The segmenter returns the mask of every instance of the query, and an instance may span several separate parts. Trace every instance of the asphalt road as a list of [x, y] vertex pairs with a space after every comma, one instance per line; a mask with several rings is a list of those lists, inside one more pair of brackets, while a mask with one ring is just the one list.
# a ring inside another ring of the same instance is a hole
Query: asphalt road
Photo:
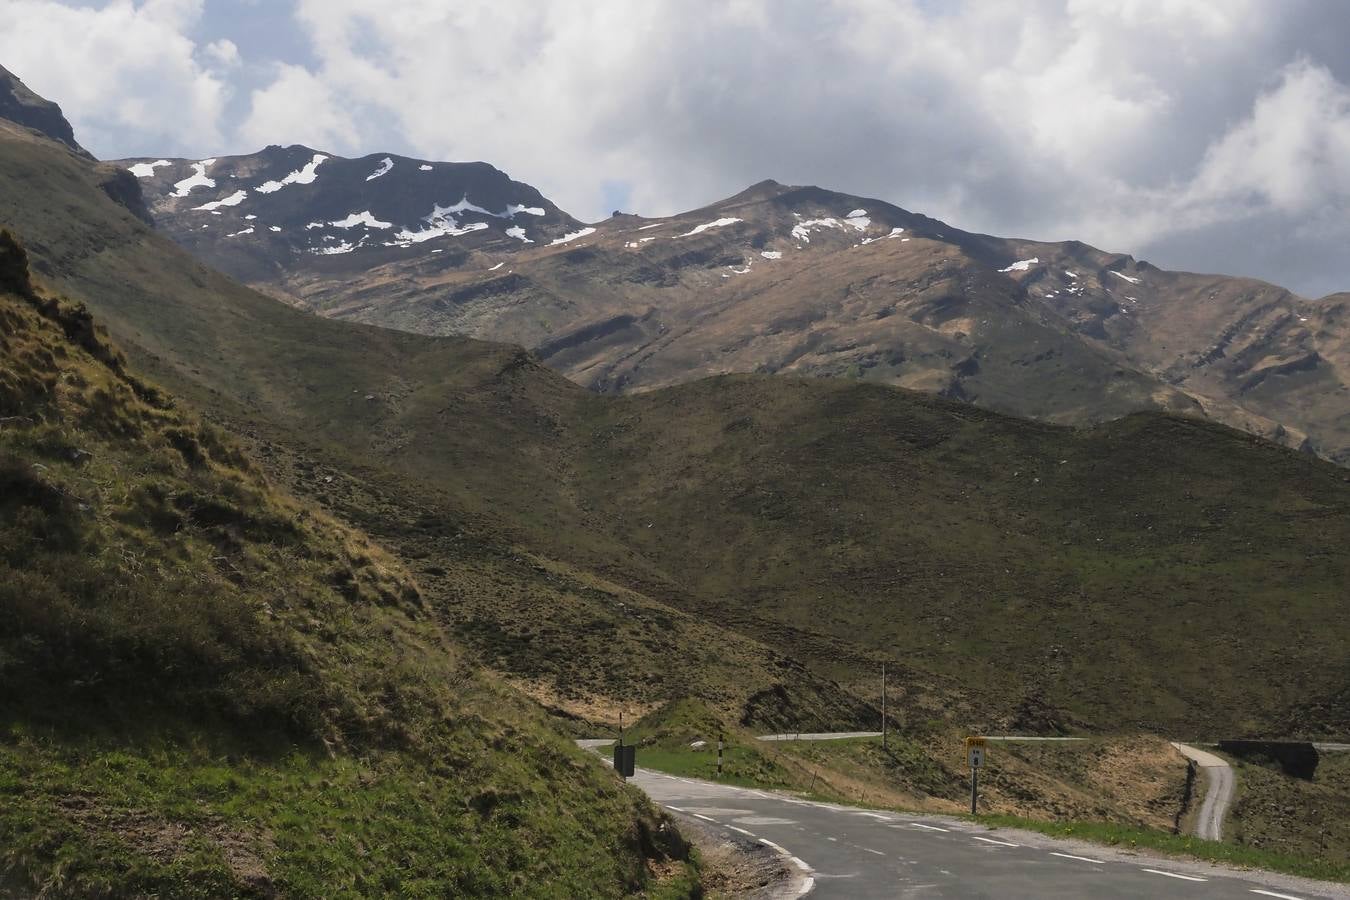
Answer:
[[[800, 876], [789, 897], [809, 892], [811, 898], [925, 898], [1074, 900], [1148, 897], [1163, 900], [1214, 900], [1218, 898], [1350, 898], [1347, 888], [1262, 873], [1244, 873], [1202, 863], [1164, 859], [1022, 832], [989, 829], [961, 819], [880, 812], [803, 800], [783, 794], [698, 781], [639, 769], [632, 781], [664, 807], [749, 841], [757, 841], [779, 850]], [[598, 749], [609, 741], [589, 741], [582, 743]]]
[[1234, 799], [1236, 779], [1232, 768], [1227, 761], [1215, 755], [1185, 744], [1173, 743], [1174, 747], [1189, 759], [1194, 760], [1204, 773], [1206, 781], [1204, 799], [1197, 820], [1196, 835], [1202, 839], [1218, 841], [1222, 839], [1223, 821]]

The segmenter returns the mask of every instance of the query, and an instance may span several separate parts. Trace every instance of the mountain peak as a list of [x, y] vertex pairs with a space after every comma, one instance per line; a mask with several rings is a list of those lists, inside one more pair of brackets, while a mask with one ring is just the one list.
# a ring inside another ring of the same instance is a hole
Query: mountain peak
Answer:
[[28, 88], [16, 75], [0, 66], [0, 117], [36, 131], [63, 144], [85, 157], [93, 157], [76, 142], [72, 127], [57, 104], [41, 97]]

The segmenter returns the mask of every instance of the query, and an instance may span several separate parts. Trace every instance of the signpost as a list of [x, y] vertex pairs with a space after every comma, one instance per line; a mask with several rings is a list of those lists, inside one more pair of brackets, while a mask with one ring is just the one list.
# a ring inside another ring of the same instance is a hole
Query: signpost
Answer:
[[965, 740], [967, 759], [971, 772], [971, 815], [977, 814], [978, 781], [978, 770], [984, 765], [986, 749], [986, 739], [982, 737], [968, 736]]

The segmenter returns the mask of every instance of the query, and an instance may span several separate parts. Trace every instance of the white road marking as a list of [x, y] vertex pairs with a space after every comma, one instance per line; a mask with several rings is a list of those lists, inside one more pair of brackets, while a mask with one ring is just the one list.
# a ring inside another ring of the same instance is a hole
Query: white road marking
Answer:
[[945, 833], [951, 831], [947, 829], [915, 822], [907, 823], [913, 827]]
[[975, 840], [977, 840], [992, 844], [1010, 847], [1018, 847], [1019, 845], [1012, 843], [975, 835], [971, 836]]
[[733, 825], [728, 826], [732, 830], [752, 838], [756, 836], [753, 833], [747, 830]]
[[811, 867], [799, 858], [795, 856], [789, 856], [790, 860], [804, 872], [812, 872]]
[[1281, 898], [1281, 900], [1303, 900], [1303, 898], [1296, 897], [1292, 895], [1285, 894], [1259, 889], [1251, 889], [1251, 892], [1257, 894], [1277, 898]]
[[838, 839], [835, 837], [827, 837], [826, 839], [829, 841], [833, 842], [837, 842]]
[[1208, 878], [1186, 875], [1148, 868], [1141, 869], [1149, 873], [1167, 877], [1195, 882], [1206, 882]]
[[863, 847], [863, 851], [871, 853], [880, 856], [885, 856], [885, 854], [881, 851]]
[[1051, 855], [1068, 859], [1097, 864], [1104, 864], [1104, 862], [1100, 860], [1051, 851]]
[[717, 820], [707, 816], [700, 814], [694, 813], [693, 815], [698, 818], [702, 819], [709, 822], [716, 822]]
[[681, 812], [686, 812], [683, 808], [668, 805], [667, 808], [674, 811]]
[[788, 852], [779, 845], [766, 839], [759, 839], [760, 843], [786, 854]]
[[888, 821], [886, 822], [894, 821], [893, 817], [887, 815], [865, 811], [859, 811], [856, 815], [869, 817], [883, 821]]

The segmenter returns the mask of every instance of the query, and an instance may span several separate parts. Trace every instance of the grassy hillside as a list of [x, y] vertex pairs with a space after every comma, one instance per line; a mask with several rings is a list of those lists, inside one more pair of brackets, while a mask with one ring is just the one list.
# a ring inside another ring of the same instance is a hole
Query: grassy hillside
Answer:
[[[97, 190], [98, 173], [83, 160], [32, 137], [0, 134], [0, 218], [32, 229], [43, 276], [88, 302], [150, 372], [250, 440], [266, 468], [289, 487], [364, 530], [416, 567], [429, 614], [488, 663], [558, 710], [601, 722], [692, 693], [737, 719], [766, 728], [872, 722], [876, 715], [839, 687], [875, 701], [878, 663], [887, 658], [896, 674], [894, 707], [907, 724], [943, 717], [981, 728], [1148, 730], [1186, 738], [1312, 730], [1328, 735], [1350, 729], [1341, 697], [1350, 678], [1341, 650], [1350, 633], [1344, 586], [1350, 578], [1350, 483], [1346, 471], [1206, 423], [1159, 415], [1134, 416], [1084, 432], [1017, 420], [929, 396], [853, 382], [731, 376], [619, 399], [588, 396], [513, 347], [385, 332], [304, 315], [205, 270]], [[1303, 708], [1324, 711], [1311, 722], [1292, 715]]]
[[[1337, 647], [1350, 629], [1344, 586], [1350, 579], [1350, 473], [1202, 421], [1142, 414], [1083, 431], [1027, 423], [936, 399], [872, 386], [730, 376], [592, 405], [582, 491], [616, 513], [610, 531], [666, 571], [678, 572], [699, 613], [798, 652], [823, 671], [875, 696], [875, 671], [839, 654], [830, 642], [842, 642], [919, 671], [900, 678], [903, 692], [923, 692], [922, 673], [938, 674], [967, 691], [975, 720], [996, 728], [1143, 728], [1189, 735], [1275, 728], [1278, 710], [1341, 691], [1347, 673]], [[1341, 720], [1301, 726], [1347, 728]]]
[[408, 570], [358, 532], [277, 491], [233, 442], [135, 374], [82, 307], [38, 294], [29, 282], [21, 249], [0, 231], [0, 834], [0, 893], [41, 890], [45, 896], [275, 896], [619, 895], [642, 890], [684, 865], [681, 840], [641, 798], [585, 759], [516, 695], [484, 678], [437, 626]]

